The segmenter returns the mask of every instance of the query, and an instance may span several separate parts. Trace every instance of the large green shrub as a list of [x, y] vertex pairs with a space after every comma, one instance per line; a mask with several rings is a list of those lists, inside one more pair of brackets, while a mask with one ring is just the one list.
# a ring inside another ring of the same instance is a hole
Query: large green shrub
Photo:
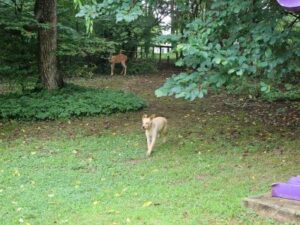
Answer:
[[[228, 85], [239, 80], [241, 84], [245, 77], [262, 81], [266, 80], [271, 84], [285, 83], [291, 75], [299, 78], [300, 66], [300, 40], [299, 17], [291, 13], [288, 13], [278, 6], [277, 1], [255, 1], [249, 0], [241, 1], [237, 0], [227, 1], [212, 0], [214, 1], [202, 1], [204, 7], [198, 6], [202, 9], [195, 15], [195, 19], [185, 21], [186, 25], [182, 33], [171, 35], [167, 39], [163, 39], [164, 42], [168, 41], [177, 44], [177, 51], [182, 52], [182, 57], [175, 63], [179, 66], [189, 67], [189, 71], [177, 74], [166, 80], [166, 82], [161, 88], [156, 91], [156, 96], [164, 96], [171, 95], [191, 100], [196, 98], [205, 96], [211, 87], [220, 88]], [[269, 89], [264, 87], [260, 90], [264, 92]]]
[[103, 114], [109, 114], [119, 112], [124, 112], [138, 110], [146, 106], [145, 101], [132, 93], [127, 93], [120, 91], [115, 91], [107, 89], [96, 89], [80, 87], [72, 85], [69, 85], [64, 88], [50, 92], [45, 90], [37, 91], [32, 91], [21, 94], [12, 94], [0, 95], [0, 119], [11, 119], [32, 120], [34, 119], [41, 120], [63, 118], [69, 118], [75, 116], [81, 116]]

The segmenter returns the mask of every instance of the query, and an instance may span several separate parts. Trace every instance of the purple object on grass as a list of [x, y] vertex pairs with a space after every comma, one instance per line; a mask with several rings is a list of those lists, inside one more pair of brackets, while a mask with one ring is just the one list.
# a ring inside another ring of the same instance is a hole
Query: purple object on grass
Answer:
[[282, 7], [289, 11], [298, 12], [300, 12], [300, 0], [277, 0], [278, 4]]
[[300, 177], [293, 177], [289, 179], [287, 183], [276, 183], [272, 185], [272, 197], [278, 197], [287, 199], [296, 200], [300, 201]]
[[298, 185], [296, 184], [300, 185], [300, 177], [299, 176], [297, 177], [291, 177], [288, 181], [288, 183]]

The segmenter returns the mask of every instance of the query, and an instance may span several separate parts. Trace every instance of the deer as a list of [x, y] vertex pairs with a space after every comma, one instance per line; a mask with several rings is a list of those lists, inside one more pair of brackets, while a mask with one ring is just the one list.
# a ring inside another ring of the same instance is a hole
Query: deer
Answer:
[[110, 65], [111, 63], [111, 76], [115, 75], [114, 74], [114, 72], [115, 64], [121, 63], [119, 64], [121, 64], [123, 68], [121, 74], [123, 74], [125, 77], [127, 70], [126, 62], [128, 58], [128, 57], [120, 51], [120, 53], [116, 55], [114, 55], [110, 54], [109, 60], [108, 58]]

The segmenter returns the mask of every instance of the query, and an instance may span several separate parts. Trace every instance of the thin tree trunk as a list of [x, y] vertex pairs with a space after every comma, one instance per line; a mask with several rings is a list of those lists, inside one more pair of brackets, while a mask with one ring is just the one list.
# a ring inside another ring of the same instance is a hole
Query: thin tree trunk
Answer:
[[56, 8], [57, 4], [56, 0], [36, 0], [35, 11], [36, 20], [44, 26], [40, 25], [38, 31], [38, 57], [39, 71], [41, 78], [42, 83], [44, 87], [50, 90], [60, 88], [64, 85], [62, 76], [58, 73], [57, 64], [57, 58], [56, 54], [57, 48], [57, 29], [56, 27], [57, 23], [57, 19]]

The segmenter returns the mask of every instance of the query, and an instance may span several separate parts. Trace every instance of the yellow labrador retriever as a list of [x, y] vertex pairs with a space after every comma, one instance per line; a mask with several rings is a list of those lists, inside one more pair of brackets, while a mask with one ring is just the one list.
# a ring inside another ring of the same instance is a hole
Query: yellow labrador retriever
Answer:
[[145, 113], [142, 118], [142, 126], [145, 131], [145, 133], [147, 140], [147, 145], [148, 149], [146, 155], [149, 156], [151, 155], [152, 150], [153, 150], [156, 139], [161, 133], [163, 136], [163, 140], [164, 144], [166, 142], [167, 126], [167, 119], [164, 117], [155, 117], [155, 115], [151, 115], [149, 118]]

